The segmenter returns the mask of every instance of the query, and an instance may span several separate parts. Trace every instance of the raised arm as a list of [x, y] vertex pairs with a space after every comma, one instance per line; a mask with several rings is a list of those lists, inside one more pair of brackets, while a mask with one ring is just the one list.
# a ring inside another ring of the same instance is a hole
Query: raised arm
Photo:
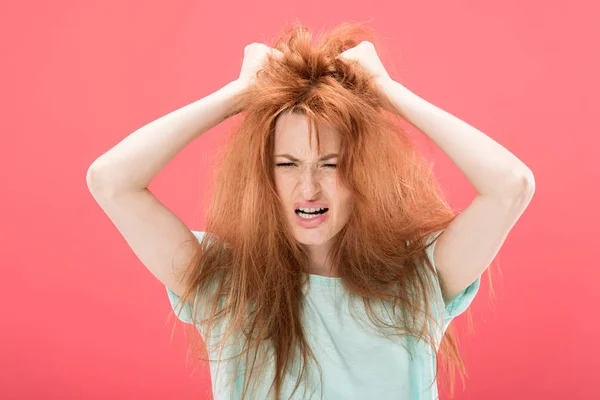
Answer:
[[93, 162], [86, 173], [87, 185], [94, 198], [122, 235], [137, 256], [153, 275], [174, 292], [181, 295], [185, 286], [181, 279], [182, 273], [189, 264], [199, 243], [191, 231], [177, 216], [161, 203], [147, 188], [152, 179], [175, 155], [196, 138], [234, 113], [231, 107], [234, 96], [245, 88], [242, 82], [232, 81], [214, 93], [170, 113], [138, 129]]
[[147, 188], [150, 182], [167, 163], [185, 147], [203, 133], [220, 123], [232, 112], [232, 98], [244, 88], [239, 81], [232, 81], [217, 91], [203, 98], [159, 118], [138, 129], [104, 154], [97, 158], [88, 169], [87, 180], [89, 188], [94, 192], [101, 191], [103, 195], [117, 196], [122, 194]]

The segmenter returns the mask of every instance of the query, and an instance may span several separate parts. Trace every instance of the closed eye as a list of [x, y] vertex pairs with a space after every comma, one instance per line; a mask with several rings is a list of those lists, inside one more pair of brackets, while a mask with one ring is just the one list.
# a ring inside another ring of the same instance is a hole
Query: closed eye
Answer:
[[[294, 166], [297, 164], [293, 163], [279, 163], [275, 165], [278, 166]], [[327, 166], [329, 168], [336, 168], [337, 166], [337, 164], [323, 164], [323, 166]]]

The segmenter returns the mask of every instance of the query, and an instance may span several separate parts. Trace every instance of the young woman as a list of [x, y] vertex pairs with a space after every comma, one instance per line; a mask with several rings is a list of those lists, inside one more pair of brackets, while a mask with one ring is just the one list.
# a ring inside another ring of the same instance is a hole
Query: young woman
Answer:
[[[531, 170], [510, 152], [478, 130], [417, 96], [388, 75], [372, 44], [372, 31], [359, 24], [342, 24], [313, 45], [311, 33], [300, 25], [284, 33], [272, 48], [256, 43], [246, 46], [240, 76], [216, 92], [140, 128], [95, 161], [89, 169], [87, 179], [91, 193], [147, 268], [165, 285], [171, 304], [179, 318], [201, 333], [208, 348], [214, 399], [435, 399], [438, 395], [436, 381], [440, 366], [436, 353], [465, 371], [448, 324], [467, 309], [479, 289], [480, 279], [532, 198], [535, 182]], [[191, 230], [147, 189], [152, 178], [184, 147], [221, 121], [242, 111], [243, 118], [231, 136], [215, 180], [205, 233]], [[443, 149], [479, 192], [467, 209], [457, 215], [445, 201], [429, 164], [419, 155], [407, 133], [397, 125], [399, 117], [415, 126]]]

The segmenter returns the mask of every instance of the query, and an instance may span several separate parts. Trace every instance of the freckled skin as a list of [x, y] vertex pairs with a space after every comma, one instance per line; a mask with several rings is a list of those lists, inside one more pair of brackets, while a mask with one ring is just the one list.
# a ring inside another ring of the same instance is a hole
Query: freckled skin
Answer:
[[[321, 132], [321, 155], [317, 153], [315, 131], [312, 140], [313, 148], [310, 148], [308, 122], [304, 115], [296, 113], [289, 113], [280, 115], [275, 126], [275, 134], [274, 155], [288, 153], [301, 161], [294, 162], [285, 157], [275, 157], [275, 164], [286, 163], [294, 163], [294, 166], [274, 166], [274, 174], [277, 191], [283, 202], [282, 206], [290, 227], [296, 240], [308, 247], [312, 263], [310, 273], [328, 276], [336, 275], [326, 256], [331, 247], [331, 239], [336, 236], [349, 220], [352, 201], [351, 192], [339, 179], [335, 168], [324, 169], [326, 164], [337, 164], [338, 159], [334, 158], [324, 161], [319, 161], [320, 156], [326, 154], [339, 152], [339, 135], [333, 128], [325, 126], [319, 126]], [[320, 201], [328, 204], [328, 219], [319, 226], [312, 228], [303, 228], [297, 224], [294, 206], [295, 201]], [[317, 168], [321, 168], [321, 173], [307, 165], [303, 169], [301, 163], [310, 163]]]

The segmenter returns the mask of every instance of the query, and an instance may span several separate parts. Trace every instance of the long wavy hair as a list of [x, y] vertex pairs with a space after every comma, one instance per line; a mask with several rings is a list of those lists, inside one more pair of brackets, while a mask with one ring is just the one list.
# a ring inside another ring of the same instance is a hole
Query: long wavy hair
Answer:
[[[179, 303], [194, 304], [192, 327], [202, 322], [206, 338], [216, 326], [228, 322], [221, 335], [221, 351], [234, 333], [242, 333], [239, 357], [245, 355], [244, 399], [264, 374], [264, 362], [256, 362], [256, 356], [267, 357], [263, 345], [270, 349], [275, 369], [271, 388], [279, 400], [284, 378], [300, 355], [303, 364], [295, 389], [299, 387], [309, 357], [316, 361], [301, 322], [302, 305], [309, 264], [309, 254], [306, 247], [293, 238], [274, 181], [274, 139], [276, 119], [285, 112], [303, 113], [316, 131], [317, 145], [320, 150], [318, 124], [332, 125], [341, 137], [337, 174], [353, 195], [353, 208], [348, 224], [334, 237], [331, 256], [345, 290], [362, 299], [370, 321], [386, 335], [411, 336], [424, 341], [437, 353], [434, 385], [443, 364], [450, 381], [453, 398], [455, 369], [459, 370], [464, 385], [465, 368], [450, 325], [439, 342], [432, 334], [433, 327], [442, 328], [434, 315], [438, 302], [433, 297], [439, 282], [426, 253], [428, 235], [446, 228], [457, 215], [445, 200], [431, 165], [418, 151], [399, 117], [385, 110], [377, 88], [370, 76], [353, 62], [342, 61], [336, 56], [364, 40], [377, 43], [376, 35], [362, 23], [344, 23], [322, 35], [316, 44], [310, 31], [299, 22], [283, 30], [272, 46], [283, 53], [281, 60], [270, 56], [253, 85], [236, 99], [239, 118], [228, 139], [213, 178], [205, 237], [199, 243], [197, 253], [182, 279], [187, 287]], [[374, 313], [373, 304], [381, 302], [390, 305], [397, 320], [392, 328]], [[211, 361], [203, 350], [193, 357], [198, 360]], [[197, 313], [199, 306], [207, 313], [201, 322]], [[202, 301], [193, 301], [197, 293], [204, 295]]]

